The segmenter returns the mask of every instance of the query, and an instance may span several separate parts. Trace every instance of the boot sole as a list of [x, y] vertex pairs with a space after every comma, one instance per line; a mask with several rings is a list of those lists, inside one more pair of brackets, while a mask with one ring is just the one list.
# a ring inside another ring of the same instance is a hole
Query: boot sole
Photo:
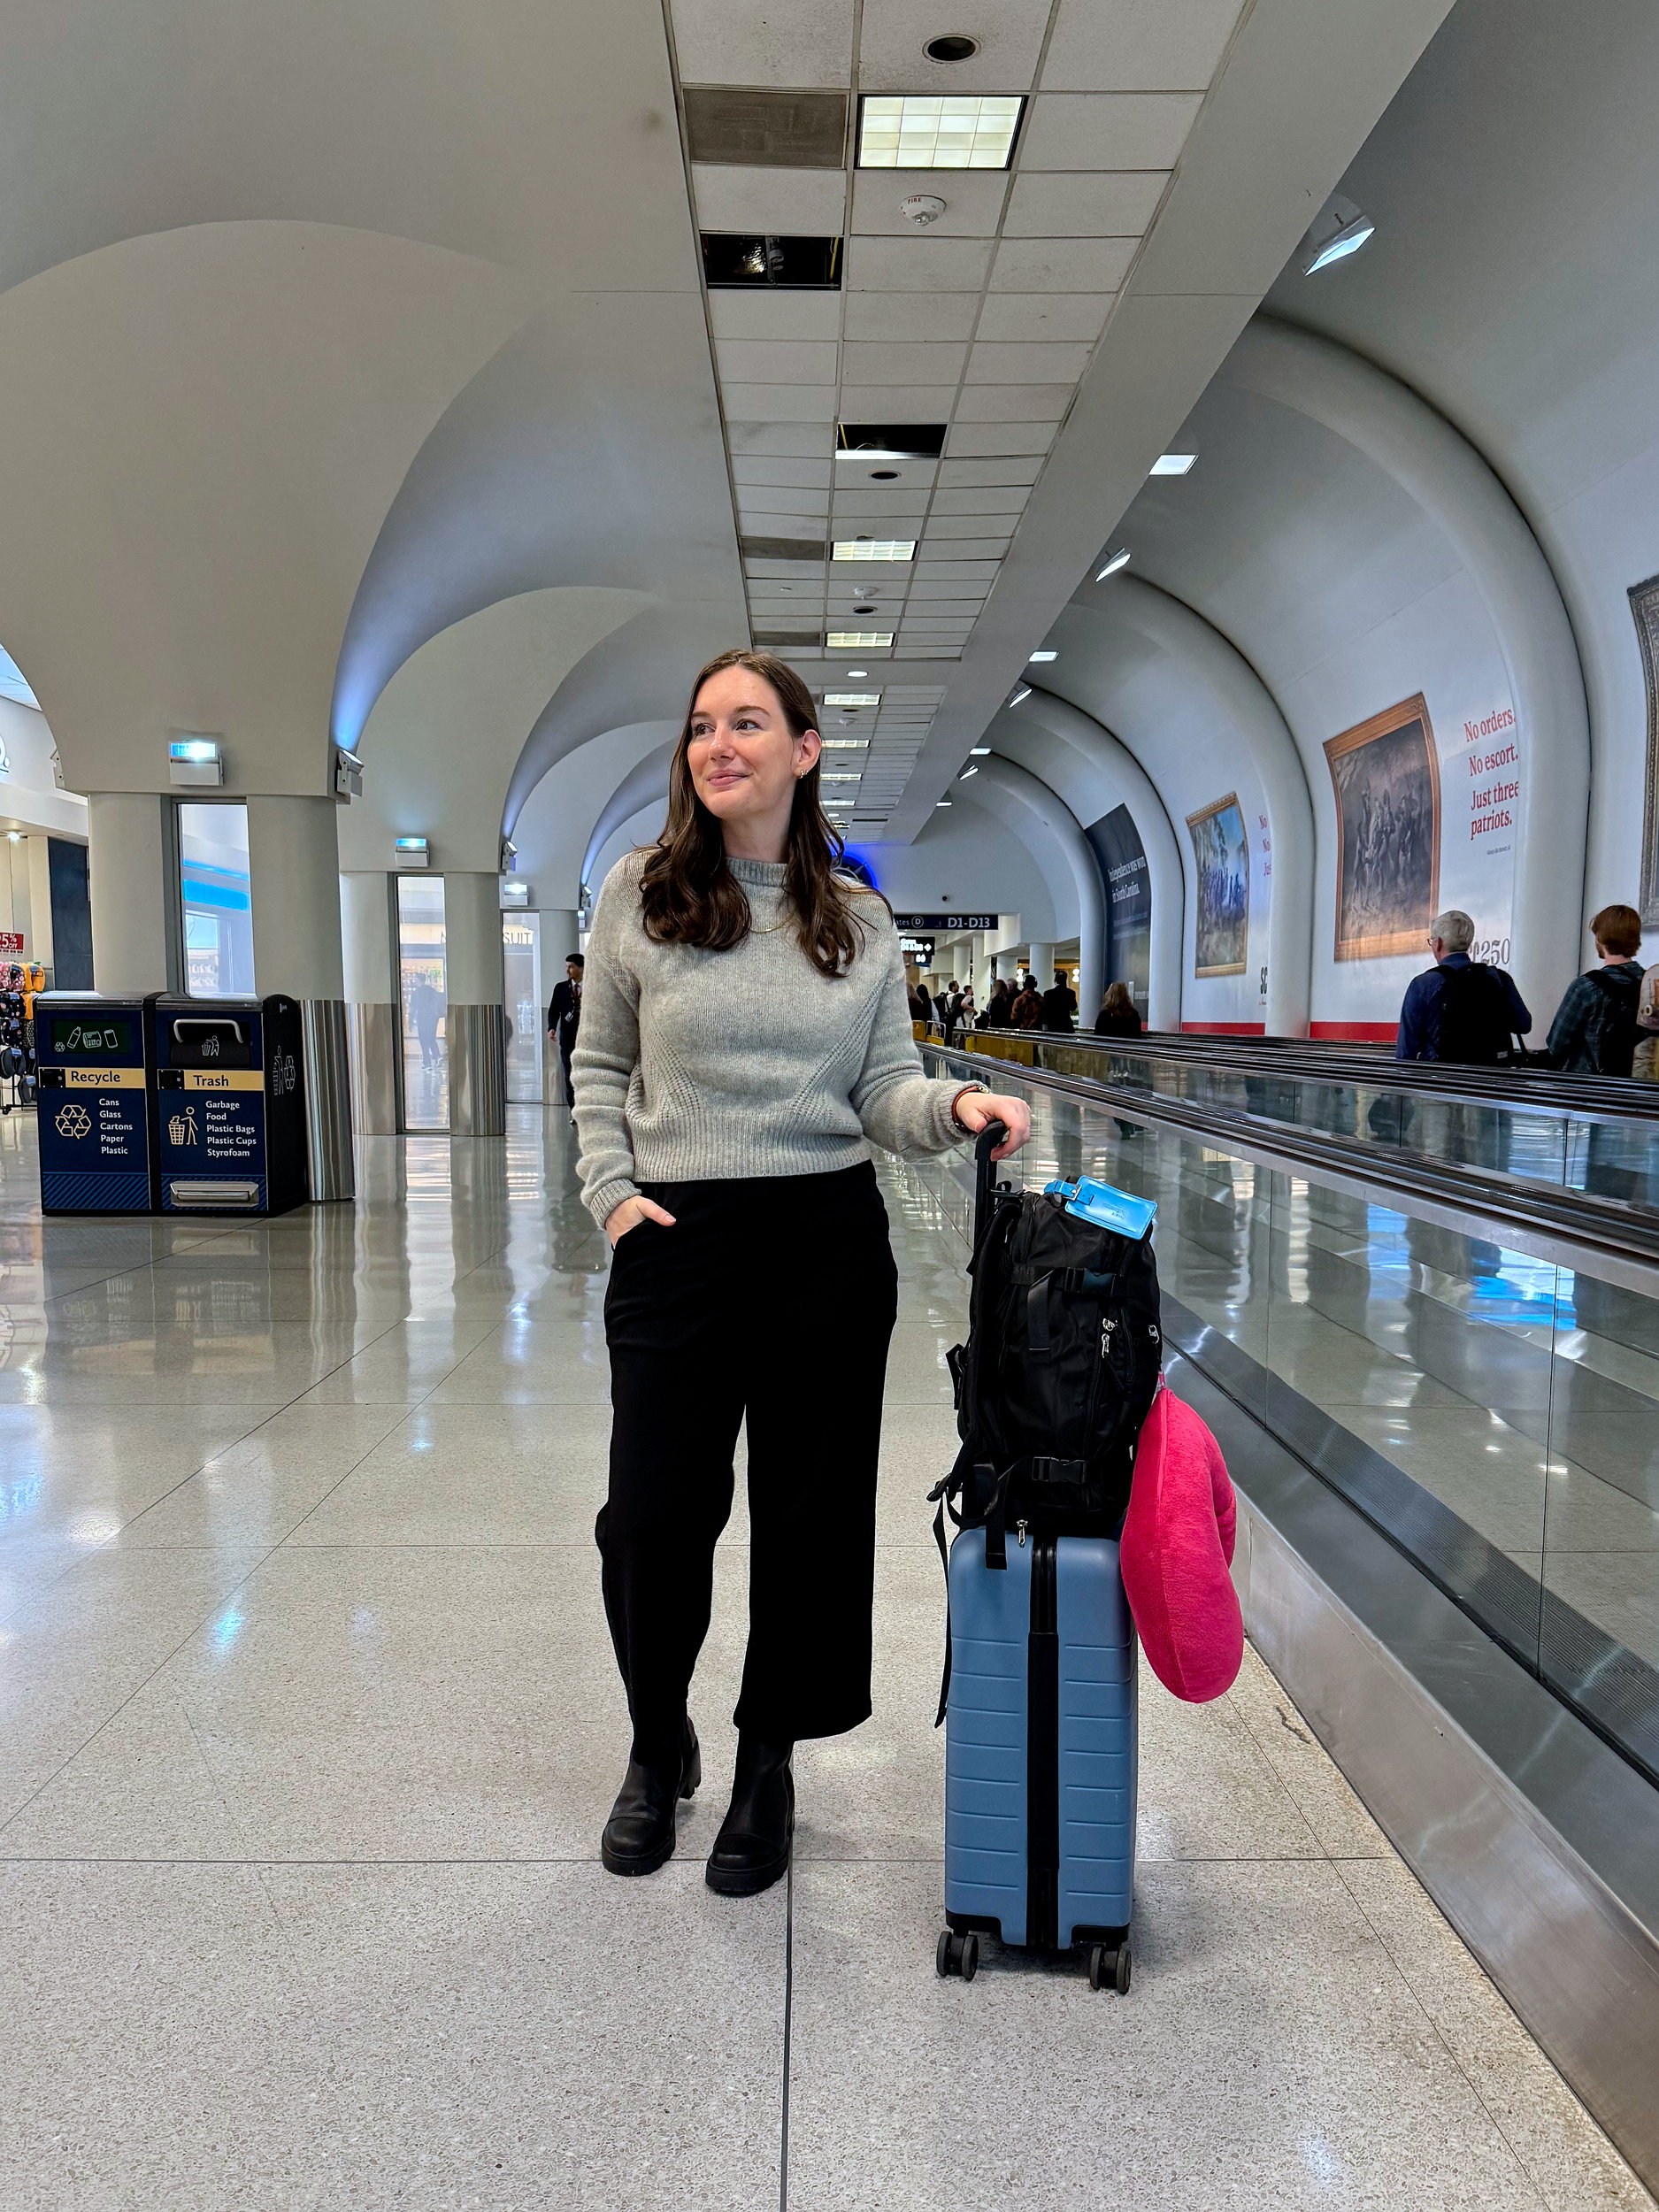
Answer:
[[729, 1872], [718, 1871], [711, 1865], [706, 1871], [707, 1886], [718, 1895], [742, 1899], [757, 1894], [775, 1885], [788, 1871], [791, 1854], [786, 1853], [781, 1858], [765, 1867]]

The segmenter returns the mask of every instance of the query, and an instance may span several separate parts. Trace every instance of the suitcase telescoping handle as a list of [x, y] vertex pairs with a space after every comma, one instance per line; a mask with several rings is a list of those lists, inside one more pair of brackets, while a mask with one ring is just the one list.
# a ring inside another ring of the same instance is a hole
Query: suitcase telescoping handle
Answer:
[[995, 1167], [991, 1155], [1008, 1135], [1006, 1125], [994, 1119], [984, 1125], [975, 1141], [975, 1197], [974, 1244], [977, 1250], [982, 1234], [995, 1179]]

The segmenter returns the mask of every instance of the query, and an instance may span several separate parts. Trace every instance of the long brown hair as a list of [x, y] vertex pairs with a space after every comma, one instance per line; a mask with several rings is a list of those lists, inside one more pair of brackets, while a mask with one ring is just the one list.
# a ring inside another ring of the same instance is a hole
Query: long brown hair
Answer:
[[[744, 887], [729, 869], [720, 823], [697, 796], [687, 759], [697, 697], [707, 681], [730, 667], [743, 667], [763, 680], [776, 694], [793, 737], [818, 726], [812, 695], [798, 673], [783, 660], [765, 652], [733, 649], [717, 656], [697, 674], [671, 768], [668, 810], [664, 828], [641, 875], [642, 926], [650, 940], [725, 951], [741, 944], [751, 927], [751, 911]], [[818, 764], [796, 780], [785, 854], [784, 899], [795, 916], [797, 941], [812, 963], [826, 977], [837, 978], [850, 967], [861, 946], [850, 898], [863, 887], [834, 874], [845, 845], [821, 807]]]

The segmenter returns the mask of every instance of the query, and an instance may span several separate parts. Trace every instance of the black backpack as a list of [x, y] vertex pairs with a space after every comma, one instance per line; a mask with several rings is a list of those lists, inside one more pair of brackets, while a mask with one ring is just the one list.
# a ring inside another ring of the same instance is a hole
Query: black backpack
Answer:
[[1617, 972], [1603, 967], [1588, 972], [1596, 991], [1596, 1002], [1586, 1022], [1583, 1044], [1596, 1073], [1611, 1076], [1630, 1076], [1635, 1050], [1642, 1034], [1637, 1019], [1642, 981], [1642, 972], [1629, 968]]
[[1440, 967], [1442, 981], [1439, 1004], [1439, 1057], [1441, 1062], [1476, 1065], [1496, 1065], [1509, 1063], [1514, 1056], [1512, 1010], [1498, 971], [1484, 963], [1472, 963], [1463, 968]]
[[1116, 1535], [1126, 1507], [1135, 1444], [1158, 1386], [1162, 1350], [1158, 1282], [1149, 1230], [1137, 1240], [1068, 1213], [1061, 1196], [1002, 1187], [993, 1191], [982, 1210], [972, 1261], [969, 1338], [949, 1353], [962, 1447], [950, 1473], [930, 1495], [940, 1502], [936, 1530], [942, 1548], [946, 1509], [959, 1525], [985, 1526], [987, 1566], [1005, 1567], [1007, 1529], [1026, 1535]]

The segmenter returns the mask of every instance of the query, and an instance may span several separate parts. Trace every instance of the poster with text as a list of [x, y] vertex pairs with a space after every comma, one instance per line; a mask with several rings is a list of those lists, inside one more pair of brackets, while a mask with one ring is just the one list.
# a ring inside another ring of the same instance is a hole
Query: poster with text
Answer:
[[1423, 950], [1439, 894], [1440, 814], [1440, 764], [1425, 698], [1419, 693], [1327, 741], [1324, 747], [1333, 787], [1338, 823], [1335, 955], [1338, 961], [1374, 958]]
[[[1125, 982], [1144, 1021], [1148, 1011], [1151, 901], [1149, 873], [1142, 841], [1128, 806], [1119, 805], [1087, 828], [1086, 834], [1096, 856], [1105, 884], [1107, 918], [1106, 980]], [[1084, 1026], [1092, 1025], [1095, 1010], [1084, 1010]]]
[[1236, 794], [1230, 794], [1187, 818], [1194, 854], [1197, 893], [1194, 949], [1194, 976], [1200, 978], [1242, 973], [1247, 963], [1248, 903], [1248, 852], [1241, 809]]

